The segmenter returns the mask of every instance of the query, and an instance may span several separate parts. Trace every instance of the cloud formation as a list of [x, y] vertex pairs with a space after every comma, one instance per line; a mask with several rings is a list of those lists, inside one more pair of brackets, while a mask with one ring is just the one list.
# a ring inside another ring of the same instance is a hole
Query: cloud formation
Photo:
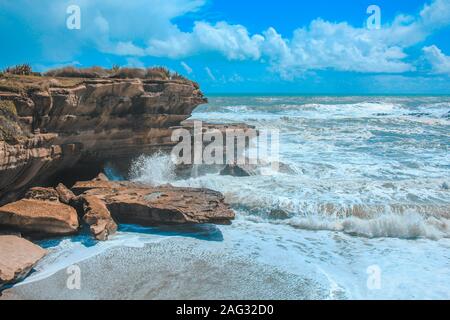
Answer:
[[257, 60], [265, 57], [270, 63], [271, 69], [278, 72], [283, 76], [287, 78], [303, 73], [308, 70], [330, 70], [370, 73], [402, 73], [415, 70], [415, 66], [409, 61], [405, 50], [425, 40], [429, 35], [443, 27], [450, 25], [450, 0], [436, 0], [430, 4], [425, 5], [416, 17], [403, 15], [397, 16], [392, 23], [384, 25], [380, 30], [370, 30], [364, 27], [357, 28], [345, 22], [334, 23], [319, 19], [313, 20], [308, 26], [295, 30], [292, 39], [286, 39], [273, 28], [269, 28], [261, 34], [251, 35], [243, 25], [231, 25], [225, 22], [220, 22], [214, 25], [203, 22], [197, 22], [190, 33], [177, 31], [167, 39], [151, 40], [146, 50], [147, 54], [175, 58], [180, 58], [190, 56], [204, 52], [214, 52], [219, 53], [231, 60]]
[[190, 74], [194, 71], [193, 70], [186, 62], [182, 61], [180, 64], [187, 73]]
[[215, 76], [209, 67], [205, 67], [205, 71], [208, 76], [212, 81], [216, 81], [216, 77]]
[[446, 56], [437, 46], [434, 45], [423, 48], [424, 56], [426, 60], [430, 65], [433, 73], [440, 74], [446, 74], [450, 75], [450, 56]]
[[[331, 22], [316, 18], [309, 25], [295, 29], [291, 38], [285, 38], [274, 28], [270, 27], [261, 33], [251, 34], [245, 26], [224, 21], [213, 23], [205, 21], [195, 21], [191, 31], [182, 31], [174, 21], [174, 19], [199, 10], [205, 5], [206, 0], [137, 0], [125, 2], [117, 0], [65, 0], [56, 2], [52, 0], [41, 0], [38, 7], [32, 0], [19, 0], [0, 3], [0, 11], [24, 17], [29, 24], [35, 26], [37, 33], [45, 34], [40, 40], [43, 44], [42, 48], [51, 48], [47, 54], [53, 58], [71, 60], [85, 48], [95, 48], [101, 52], [131, 58], [136, 58], [148, 56], [175, 59], [181, 59], [206, 53], [221, 54], [225, 59], [241, 61], [247, 60], [267, 63], [270, 69], [285, 78], [292, 78], [304, 74], [309, 70], [331, 70], [347, 72], [372, 73], [403, 73], [415, 70], [415, 63], [407, 53], [408, 49], [419, 44], [436, 31], [450, 25], [450, 0], [434, 0], [425, 6], [415, 16], [407, 15], [399, 15], [391, 22], [383, 25], [380, 30], [370, 30], [364, 27], [356, 27], [344, 22]], [[65, 8], [70, 4], [80, 5], [82, 12], [82, 29], [76, 33], [67, 31], [64, 27], [65, 21]], [[425, 47], [424, 52], [435, 72], [446, 73], [448, 58], [436, 47]], [[71, 39], [62, 49], [60, 43], [61, 39]], [[182, 66], [188, 74], [193, 70], [182, 62]], [[25, 11], [23, 7], [32, 7], [36, 10]]]

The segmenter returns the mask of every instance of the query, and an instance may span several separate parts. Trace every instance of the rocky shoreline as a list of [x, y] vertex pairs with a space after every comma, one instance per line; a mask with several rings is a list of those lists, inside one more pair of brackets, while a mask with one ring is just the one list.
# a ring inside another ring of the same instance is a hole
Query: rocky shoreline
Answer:
[[[87, 79], [32, 76], [0, 75], [0, 291], [5, 287], [23, 279], [46, 252], [28, 240], [76, 235], [84, 225], [89, 226], [93, 239], [105, 241], [116, 232], [119, 223], [129, 223], [147, 226], [179, 224], [230, 224], [235, 214], [225, 202], [222, 194], [208, 189], [179, 188], [168, 185], [154, 187], [128, 181], [109, 181], [104, 174], [97, 175], [108, 165], [127, 176], [131, 161], [142, 154], [170, 151], [177, 142], [171, 140], [173, 130], [183, 128], [194, 134], [191, 122], [184, 122], [197, 106], [207, 102], [197, 84], [186, 79], [125, 79], [103, 78]], [[216, 125], [208, 124], [209, 128], [214, 127], [221, 131], [227, 130], [231, 125]], [[236, 124], [234, 128], [246, 128], [245, 124]]]
[[227, 224], [234, 218], [234, 213], [224, 201], [224, 197], [220, 193], [205, 189], [179, 188], [168, 185], [157, 187], [151, 187], [126, 181], [118, 182], [108, 180], [102, 175], [91, 181], [77, 182], [70, 191], [62, 183], [55, 188], [36, 187], [29, 190], [24, 199], [0, 207], [0, 224], [2, 231], [13, 235], [0, 236], [0, 287], [23, 279], [37, 262], [45, 255], [45, 251], [24, 238], [35, 239], [72, 235], [79, 232], [83, 224], [87, 224], [94, 239], [104, 241], [116, 232], [118, 223], [131, 223], [145, 226], [204, 223]]
[[80, 179], [92, 178], [100, 172], [106, 163], [111, 162], [118, 167], [127, 170], [131, 160], [144, 153], [170, 150], [176, 143], [170, 140], [174, 126], [182, 126], [182, 121], [190, 117], [193, 110], [199, 105], [208, 102], [194, 82], [186, 80], [112, 79], [88, 79], [17, 76], [0, 76], [0, 205], [21, 198], [30, 186], [43, 185], [51, 185], [58, 181], [71, 180], [66, 183], [71, 184]]

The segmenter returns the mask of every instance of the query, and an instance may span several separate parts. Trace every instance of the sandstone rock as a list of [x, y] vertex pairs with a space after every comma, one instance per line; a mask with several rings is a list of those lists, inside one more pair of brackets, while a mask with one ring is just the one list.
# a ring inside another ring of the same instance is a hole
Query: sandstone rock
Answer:
[[[190, 117], [193, 109], [207, 101], [195, 83], [188, 81], [140, 79], [59, 79], [53, 82], [51, 77], [39, 77], [39, 82], [47, 82], [49, 86], [42, 86], [42, 90], [23, 90], [19, 93], [0, 87], [0, 99], [10, 101], [16, 105], [18, 123], [11, 123], [11, 127], [17, 128], [17, 134], [13, 134], [12, 139], [0, 139], [0, 205], [14, 200], [30, 186], [48, 182], [49, 178], [68, 170], [83, 172], [87, 169], [99, 172], [104, 163], [111, 160], [130, 161], [138, 155], [163, 150], [168, 150], [176, 144], [171, 139], [173, 127]], [[32, 79], [16, 77], [12, 81], [16, 81], [18, 88], [28, 85]]]
[[25, 234], [40, 236], [49, 236], [68, 235], [76, 233], [79, 226], [77, 213], [75, 209], [58, 201], [45, 201], [30, 199], [24, 199], [19, 201], [0, 207], [0, 227], [17, 230]]
[[99, 173], [97, 177], [92, 180], [95, 181], [109, 181], [108, 177], [104, 174], [103, 173]]
[[27, 193], [26, 192], [25, 199], [30, 199], [46, 201], [58, 202], [59, 200], [59, 195], [57, 191], [53, 188], [37, 187], [33, 187], [35, 188], [31, 188]]
[[83, 199], [84, 205], [83, 205], [85, 213], [83, 219], [86, 223], [90, 225], [90, 230], [95, 239], [102, 241], [107, 240], [110, 235], [114, 234], [117, 230], [117, 225], [112, 218], [110, 213], [103, 201], [98, 198], [94, 196], [84, 196]]
[[128, 182], [114, 182], [90, 181], [76, 183], [73, 189], [84, 192], [83, 196], [94, 196], [100, 199], [104, 202], [111, 213], [115, 221], [122, 223], [132, 223], [144, 225], [173, 224], [200, 223], [207, 223], [228, 224], [236, 215], [224, 201], [223, 195], [218, 192], [207, 189], [179, 188], [168, 185], [157, 187], [151, 187], [136, 183]]
[[20, 237], [8, 235], [0, 235], [0, 291], [2, 286], [16, 282], [26, 277], [36, 263], [45, 256], [46, 251], [38, 246]]
[[62, 203], [70, 205], [72, 201], [76, 198], [75, 194], [63, 184], [61, 182], [56, 188], [56, 192], [58, 193], [59, 199]]
[[90, 181], [82, 181], [76, 182], [74, 186], [70, 189], [77, 195], [80, 195], [91, 189], [112, 189], [133, 188], [137, 188], [145, 186], [143, 184], [130, 182], [126, 181], [100, 181], [92, 180]]

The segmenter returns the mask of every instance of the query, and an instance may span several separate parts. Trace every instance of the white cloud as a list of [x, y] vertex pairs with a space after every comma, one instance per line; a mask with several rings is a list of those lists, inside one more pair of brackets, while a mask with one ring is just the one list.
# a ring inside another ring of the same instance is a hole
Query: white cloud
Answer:
[[150, 55], [159, 57], [180, 58], [204, 52], [217, 52], [222, 54], [227, 58], [231, 60], [242, 60], [251, 59], [256, 60], [260, 58], [261, 52], [259, 48], [264, 39], [261, 35], [256, 35], [250, 36], [246, 28], [240, 25], [231, 25], [225, 22], [219, 22], [214, 25], [204, 22], [195, 22], [194, 27], [192, 32], [188, 33], [177, 30], [166, 39], [158, 38], [150, 40], [147, 52]]
[[250, 36], [246, 28], [240, 25], [231, 25], [225, 22], [220, 22], [214, 25], [203, 22], [196, 22], [192, 35], [199, 44], [200, 49], [215, 51], [224, 54], [229, 60], [259, 59], [261, 54], [259, 47], [264, 40], [263, 36], [257, 35]]
[[[38, 43], [42, 45], [43, 54], [46, 60], [69, 60], [87, 48], [95, 48], [105, 53], [127, 56], [139, 56], [148, 55], [145, 50], [149, 39], [163, 38], [168, 39], [179, 31], [177, 26], [171, 22], [173, 19], [198, 10], [205, 4], [206, 0], [135, 0], [131, 1], [113, 0], [42, 0], [38, 1], [30, 0], [16, 0], [14, 1], [0, 1], [0, 12], [6, 16], [21, 17], [23, 21], [26, 21], [28, 26], [33, 28], [35, 34], [41, 34]], [[79, 5], [81, 9], [81, 30], [69, 31], [66, 27], [66, 8], [70, 5]], [[60, 43], [64, 39], [64, 44]]]
[[211, 80], [216, 81], [216, 78], [213, 73], [210, 69], [209, 67], [205, 67], [205, 70], [208, 76]]
[[181, 65], [188, 74], [190, 74], [194, 71], [193, 70], [186, 62], [183, 61], [180, 63]]
[[[271, 32], [271, 39], [278, 39], [273, 45], [266, 50], [274, 65], [283, 71], [301, 72], [307, 70], [331, 69], [341, 71], [370, 72], [386, 72], [395, 73], [409, 71], [414, 68], [403, 61], [406, 56], [401, 46], [387, 44], [381, 37], [377, 30], [369, 30], [362, 28], [355, 28], [345, 23], [331, 23], [319, 19], [311, 22], [310, 27], [295, 30], [292, 40], [284, 42], [280, 41], [280, 36]], [[275, 59], [272, 52], [276, 52]]]
[[[287, 39], [270, 27], [259, 34], [251, 34], [245, 26], [228, 23], [224, 21], [213, 24], [203, 21], [195, 22], [190, 32], [183, 31], [173, 22], [175, 18], [197, 11], [204, 6], [207, 0], [137, 0], [125, 2], [118, 0], [63, 0], [56, 3], [52, 0], [33, 1], [29, 0], [18, 0], [8, 3], [4, 0], [0, 5], [0, 10], [24, 16], [42, 37], [41, 42], [48, 55], [64, 61], [72, 60], [84, 48], [96, 48], [102, 52], [129, 57], [141, 57], [148, 56], [180, 59], [204, 53], [218, 53], [230, 60], [250, 60], [267, 62], [271, 70], [278, 73], [286, 79], [305, 74], [309, 70], [330, 70], [370, 73], [401, 73], [414, 70], [414, 62], [406, 55], [407, 49], [420, 43], [437, 30], [450, 24], [450, 0], [434, 0], [415, 15], [399, 15], [390, 23], [384, 24], [380, 30], [369, 30], [363, 27], [355, 27], [345, 22], [330, 22], [320, 19], [315, 19], [308, 25], [294, 30], [292, 38]], [[81, 6], [82, 22], [82, 29], [77, 32], [66, 33], [64, 18], [65, 10], [69, 4], [77, 4]], [[62, 47], [60, 41], [68, 36], [71, 38]], [[23, 10], [24, 6], [31, 10]], [[183, 66], [188, 73], [189, 68]]]
[[136, 68], [144, 68], [145, 66], [143, 62], [137, 58], [133, 57], [130, 57], [126, 58], [126, 65], [127, 67]]
[[424, 56], [426, 60], [431, 66], [433, 73], [440, 74], [446, 74], [450, 75], [450, 56], [446, 56], [437, 46], [434, 45], [423, 48]]
[[448, 26], [450, 19], [450, 0], [436, 0], [430, 4], [426, 4], [423, 9], [420, 13], [420, 23], [425, 27], [432, 30]]
[[147, 53], [151, 55], [162, 56], [173, 58], [185, 57], [204, 52], [218, 52], [230, 60], [242, 60], [246, 59], [255, 60], [263, 59], [269, 61], [272, 70], [277, 72], [285, 78], [291, 78], [304, 73], [308, 70], [319, 70], [330, 69], [340, 71], [344, 71], [368, 73], [402, 73], [415, 70], [413, 63], [409, 62], [405, 50], [423, 41], [436, 30], [450, 24], [450, 0], [437, 0], [425, 6], [416, 16], [398, 15], [391, 23], [383, 26], [381, 30], [369, 30], [363, 27], [354, 27], [345, 22], [337, 23], [325, 21], [321, 19], [313, 20], [308, 26], [295, 30], [292, 39], [285, 39], [273, 28], [269, 28], [261, 34], [251, 35], [243, 25], [231, 25], [225, 22], [220, 22], [214, 25], [203, 22], [196, 22], [192, 32], [184, 32], [176, 31], [166, 39], [160, 37], [156, 40], [151, 40]]
[[340, 23], [333, 23], [318, 19], [311, 22], [309, 26], [295, 30], [293, 38], [289, 40], [285, 39], [271, 27], [264, 34], [265, 38], [262, 56], [268, 56], [271, 62], [272, 69], [278, 71], [283, 77], [288, 78], [301, 74], [308, 70], [316, 70], [331, 69], [341, 71], [366, 72], [373, 73], [401, 73], [415, 70], [415, 68], [407, 59], [406, 49], [423, 41], [436, 30], [450, 24], [450, 0], [435, 0], [432, 4], [426, 5], [416, 17], [401, 15], [397, 16], [391, 24], [384, 25], [380, 30], [369, 30], [365, 28], [356, 28], [344, 22]]

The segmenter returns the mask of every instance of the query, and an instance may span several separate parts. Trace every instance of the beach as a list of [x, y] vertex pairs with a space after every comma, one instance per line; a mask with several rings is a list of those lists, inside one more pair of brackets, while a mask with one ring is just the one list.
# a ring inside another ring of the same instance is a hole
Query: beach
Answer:
[[[50, 253], [37, 264], [34, 271], [26, 280], [5, 291], [3, 298], [33, 299], [450, 299], [449, 281], [450, 215], [449, 109], [450, 98], [444, 96], [416, 97], [394, 96], [389, 97], [275, 96], [216, 96], [194, 112], [192, 119], [214, 122], [243, 122], [261, 129], [280, 129], [280, 157], [284, 171], [262, 175], [259, 171], [247, 177], [229, 176], [194, 168], [188, 177], [176, 177], [166, 155], [148, 156], [129, 176], [135, 181], [152, 185], [171, 184], [175, 186], [208, 188], [221, 192], [237, 215], [232, 225], [209, 225], [147, 228], [121, 224], [118, 233], [105, 242], [93, 241], [88, 233], [56, 240], [48, 240], [37, 242]], [[81, 273], [81, 289], [67, 289], [67, 268], [77, 264]], [[378, 270], [377, 286], [371, 286], [372, 270]], [[121, 179], [112, 171], [107, 171], [110, 179]]]

